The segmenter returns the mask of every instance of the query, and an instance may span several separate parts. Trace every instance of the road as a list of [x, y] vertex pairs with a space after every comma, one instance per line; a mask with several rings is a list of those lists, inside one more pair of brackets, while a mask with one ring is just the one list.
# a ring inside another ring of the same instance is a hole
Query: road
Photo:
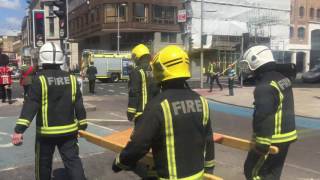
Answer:
[[[0, 108], [0, 148], [0, 180], [34, 180], [34, 126], [30, 127], [26, 133], [24, 139], [24, 144], [19, 147], [14, 147], [9, 144], [10, 136], [21, 107], [20, 105], [13, 106], [5, 105]], [[126, 119], [127, 95], [127, 87], [125, 83], [119, 83], [115, 84], [107, 83], [97, 83], [96, 95], [89, 97], [86, 88], [84, 93], [86, 102], [97, 106], [96, 112], [88, 112], [88, 117], [90, 124], [88, 131], [100, 135], [110, 134], [115, 131], [122, 130], [132, 126]], [[297, 122], [299, 133], [299, 141], [293, 144], [289, 152], [283, 174], [282, 179], [287, 180], [320, 179], [320, 145], [319, 141], [320, 135], [320, 119], [309, 119], [298, 117]], [[243, 108], [212, 102], [210, 102], [211, 116], [213, 119], [213, 125], [214, 131], [243, 138], [250, 139], [251, 133], [251, 119], [252, 109]], [[116, 153], [105, 150], [80, 139], [80, 152], [84, 165], [86, 174], [89, 180], [118, 179], [141, 179], [132, 172], [123, 172], [115, 175], [111, 170], [111, 165]], [[243, 163], [246, 156], [246, 152], [241, 151], [218, 145], [216, 147], [216, 155], [217, 165], [215, 173], [225, 179], [236, 180], [240, 180], [244, 179], [242, 172]], [[56, 153], [53, 174], [53, 179], [58, 180], [62, 180], [66, 179], [65, 172], [62, 165], [60, 156]]]

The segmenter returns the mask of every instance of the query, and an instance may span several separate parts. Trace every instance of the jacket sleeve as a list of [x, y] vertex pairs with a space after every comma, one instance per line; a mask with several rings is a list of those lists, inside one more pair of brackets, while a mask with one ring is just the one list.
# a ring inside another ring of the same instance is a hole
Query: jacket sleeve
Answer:
[[41, 99], [42, 95], [41, 90], [41, 84], [39, 78], [37, 77], [32, 85], [31, 84], [30, 90], [27, 97], [26, 96], [25, 102], [23, 105], [23, 107], [19, 118], [16, 123], [15, 130], [16, 133], [24, 133], [25, 131], [30, 125], [35, 116], [38, 112], [41, 105]]
[[278, 95], [277, 97], [277, 92], [275, 89], [268, 85], [263, 85], [265, 86], [257, 86], [254, 93], [254, 97], [255, 101], [254, 104], [255, 108], [254, 113], [253, 128], [256, 146], [255, 147], [259, 152], [266, 153], [269, 151], [269, 147], [271, 144], [271, 139], [274, 131], [275, 123], [275, 114], [277, 110], [279, 102]]
[[136, 70], [133, 70], [130, 76], [129, 89], [129, 94], [128, 107], [128, 111], [126, 112], [136, 114], [138, 106], [139, 98], [141, 95], [142, 91], [140, 86], [142, 81], [141, 79], [140, 72]]
[[204, 165], [206, 173], [208, 173], [212, 174], [215, 166], [215, 160], [214, 162], [215, 156], [215, 148], [213, 138], [213, 133], [211, 123], [211, 121], [210, 118], [206, 127], [206, 139], [205, 160]]
[[94, 67], [94, 72], [95, 76], [97, 73], [97, 69], [98, 68]]
[[75, 102], [75, 114], [77, 119], [79, 123], [79, 129], [84, 130], [87, 128], [86, 112], [83, 101], [82, 94], [80, 90], [80, 86], [78, 82], [77, 83], [77, 90]]
[[146, 154], [148, 153], [150, 149], [152, 144], [158, 135], [160, 127], [161, 127], [160, 123], [161, 113], [160, 107], [156, 108], [149, 108], [147, 107], [145, 111], [141, 117], [136, 123], [131, 139], [127, 145], [123, 150], [116, 158], [116, 165], [122, 169], [129, 170], [134, 168], [138, 160], [142, 158]]

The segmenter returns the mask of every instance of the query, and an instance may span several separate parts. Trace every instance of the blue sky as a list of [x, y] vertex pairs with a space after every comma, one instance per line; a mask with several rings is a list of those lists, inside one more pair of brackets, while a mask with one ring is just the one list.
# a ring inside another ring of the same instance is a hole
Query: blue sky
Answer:
[[16, 35], [17, 33], [21, 31], [21, 24], [22, 20], [26, 13], [25, 9], [27, 6], [26, 0], [0, 0], [0, 35]]

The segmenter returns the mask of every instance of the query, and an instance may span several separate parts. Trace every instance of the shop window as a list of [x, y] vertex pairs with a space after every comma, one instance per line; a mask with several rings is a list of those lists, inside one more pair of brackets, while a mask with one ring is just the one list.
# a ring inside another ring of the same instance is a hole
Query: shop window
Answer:
[[177, 34], [175, 33], [168, 33], [164, 32], [162, 33], [161, 34], [161, 42], [170, 43], [176, 43], [177, 41]]

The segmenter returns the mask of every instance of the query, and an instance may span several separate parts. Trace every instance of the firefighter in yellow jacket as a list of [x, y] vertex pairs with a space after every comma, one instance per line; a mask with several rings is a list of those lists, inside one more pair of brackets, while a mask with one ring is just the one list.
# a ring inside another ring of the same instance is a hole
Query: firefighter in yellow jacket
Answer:
[[212, 137], [212, 130], [208, 104], [205, 98], [202, 97], [190, 89], [186, 82], [190, 77], [189, 64], [190, 62], [188, 56], [182, 49], [177, 46], [170, 45], [161, 50], [155, 57], [151, 64], [154, 76], [161, 86], [161, 92], [149, 102], [145, 110], [136, 125], [130, 141], [120, 154], [116, 158], [112, 167], [114, 172], [118, 172], [122, 170], [133, 170], [138, 160], [142, 158], [151, 148], [154, 160], [155, 168], [160, 179], [203, 179], [204, 172], [213, 173], [214, 163], [214, 143]]
[[70, 180], [85, 180], [84, 170], [79, 155], [79, 150], [77, 138], [78, 129], [84, 130], [87, 128], [86, 113], [83, 103], [82, 96], [75, 76], [60, 70], [60, 65], [64, 63], [63, 53], [60, 47], [53, 43], [47, 43], [41, 47], [39, 54], [41, 63], [43, 70], [38, 74], [30, 88], [29, 93], [23, 106], [21, 114], [16, 123], [12, 140], [13, 144], [18, 145], [22, 143], [23, 134], [30, 125], [36, 115], [36, 141], [35, 150], [36, 154], [35, 161], [35, 180], [50, 180], [51, 176], [53, 155], [56, 147], [58, 148], [68, 174]]
[[128, 108], [127, 113], [127, 117], [129, 121], [134, 121], [138, 120], [144, 110], [147, 103], [149, 101], [159, 92], [159, 89], [154, 82], [151, 71], [150, 63], [151, 57], [149, 49], [143, 44], [139, 44], [133, 48], [132, 53], [132, 58], [135, 64], [135, 68], [131, 71], [128, 84], [129, 92]]

